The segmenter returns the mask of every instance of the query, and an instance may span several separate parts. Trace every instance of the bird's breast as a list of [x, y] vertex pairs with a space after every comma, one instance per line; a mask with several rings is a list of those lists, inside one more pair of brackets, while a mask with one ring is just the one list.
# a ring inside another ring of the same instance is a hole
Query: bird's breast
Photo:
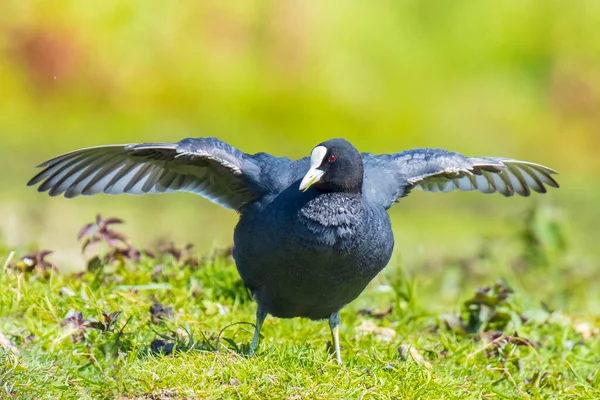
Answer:
[[320, 243], [327, 246], [344, 245], [344, 242], [351, 241], [359, 234], [365, 223], [365, 208], [360, 197], [343, 194], [330, 194], [316, 197], [299, 208], [292, 218], [296, 219], [289, 224], [294, 227], [293, 233], [299, 239], [314, 243]]

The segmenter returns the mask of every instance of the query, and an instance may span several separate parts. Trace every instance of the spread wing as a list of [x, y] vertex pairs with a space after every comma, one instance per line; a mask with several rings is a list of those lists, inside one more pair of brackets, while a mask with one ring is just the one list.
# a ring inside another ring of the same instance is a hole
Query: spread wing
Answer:
[[394, 154], [376, 155], [365, 153], [363, 159], [365, 166], [365, 178], [364, 193], [389, 208], [400, 198], [408, 195], [413, 188], [419, 188], [425, 191], [436, 192], [448, 192], [454, 190], [470, 191], [477, 190], [483, 193], [499, 193], [507, 197], [515, 195], [529, 196], [532, 190], [539, 193], [547, 193], [546, 186], [558, 188], [558, 183], [550, 176], [557, 173], [553, 169], [534, 163], [505, 158], [489, 157], [466, 157], [458, 153], [439, 149], [416, 149]]
[[100, 146], [77, 150], [54, 158], [40, 165], [41, 171], [28, 182], [29, 186], [39, 184], [38, 191], [43, 192], [48, 191], [50, 196], [57, 196], [62, 194], [69, 199], [78, 195], [111, 194], [131, 194], [164, 193], [181, 191], [199, 194], [224, 207], [238, 210], [244, 205], [262, 195], [261, 186], [261, 165], [254, 158], [225, 143], [214, 138], [200, 138], [196, 139], [185, 139], [177, 143], [154, 143]]

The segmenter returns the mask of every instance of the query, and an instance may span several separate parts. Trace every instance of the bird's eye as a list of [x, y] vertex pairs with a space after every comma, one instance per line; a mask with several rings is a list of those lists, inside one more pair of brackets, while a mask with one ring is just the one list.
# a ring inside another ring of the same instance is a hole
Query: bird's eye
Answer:
[[328, 159], [329, 162], [332, 163], [336, 161], [337, 159], [338, 158], [334, 155], [331, 155]]

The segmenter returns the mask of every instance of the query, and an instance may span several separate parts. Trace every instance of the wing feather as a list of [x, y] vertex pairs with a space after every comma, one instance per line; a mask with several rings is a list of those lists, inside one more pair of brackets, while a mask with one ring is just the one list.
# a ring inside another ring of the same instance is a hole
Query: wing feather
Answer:
[[394, 154], [375, 155], [363, 152], [363, 159], [365, 166], [365, 181], [362, 191], [373, 200], [381, 203], [388, 209], [394, 202], [410, 193], [412, 189], [416, 188], [432, 192], [448, 192], [454, 190], [470, 191], [477, 190], [483, 193], [499, 193], [507, 197], [517, 194], [521, 196], [529, 196], [532, 192], [547, 193], [546, 186], [558, 188], [559, 186], [552, 176], [558, 172], [539, 164], [512, 159], [492, 157], [466, 157], [461, 154], [440, 149], [416, 149]]
[[[200, 138], [196, 139], [185, 139], [177, 143], [152, 143], [102, 146], [83, 149], [61, 155], [45, 162], [38, 166], [43, 169], [29, 181], [28, 185], [39, 185], [38, 190], [42, 192], [46, 191], [52, 196], [64, 195], [69, 198], [81, 195], [92, 195], [100, 193], [113, 194], [124, 194], [164, 193], [178, 191], [185, 191], [200, 194], [228, 208], [239, 209], [261, 195], [264, 186], [260, 180], [261, 166], [256, 159], [214, 138]], [[267, 155], [261, 155], [261, 159], [267, 159]]]

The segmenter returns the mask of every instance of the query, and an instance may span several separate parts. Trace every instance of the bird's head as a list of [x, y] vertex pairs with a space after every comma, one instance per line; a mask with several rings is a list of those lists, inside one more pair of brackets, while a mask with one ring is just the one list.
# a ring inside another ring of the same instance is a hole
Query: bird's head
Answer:
[[305, 191], [312, 186], [324, 192], [334, 192], [359, 193], [362, 191], [363, 177], [363, 164], [361, 156], [357, 149], [350, 143], [343, 139], [332, 139], [321, 143], [314, 148], [311, 154], [310, 163], [310, 168], [302, 180], [299, 189]]

